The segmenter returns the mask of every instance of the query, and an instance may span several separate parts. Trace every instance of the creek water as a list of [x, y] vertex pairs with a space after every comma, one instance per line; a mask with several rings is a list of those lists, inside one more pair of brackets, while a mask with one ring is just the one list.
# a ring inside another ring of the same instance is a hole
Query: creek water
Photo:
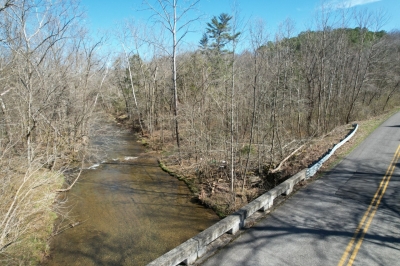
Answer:
[[[192, 196], [185, 184], [161, 170], [155, 158], [146, 154], [142, 145], [127, 131], [120, 131], [116, 125], [109, 124], [100, 136], [94, 137], [93, 141], [93, 147], [105, 151], [102, 162], [84, 171], [72, 190], [66, 194], [68, 199], [66, 208], [73, 220], [60, 224], [68, 229], [52, 238], [50, 246], [50, 258], [45, 265], [145, 265], [218, 221], [216, 214], [200, 205], [192, 202]], [[69, 228], [68, 224], [72, 221], [79, 221], [79, 225]]]

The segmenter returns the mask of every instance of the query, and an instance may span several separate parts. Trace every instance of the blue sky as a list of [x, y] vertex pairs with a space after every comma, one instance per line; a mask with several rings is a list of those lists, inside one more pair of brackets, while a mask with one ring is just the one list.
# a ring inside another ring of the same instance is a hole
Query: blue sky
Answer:
[[[310, 24], [313, 18], [323, 2], [318, 0], [213, 0], [200, 0], [197, 6], [196, 13], [191, 13], [191, 16], [202, 15], [202, 19], [197, 24], [193, 26], [196, 32], [188, 37], [192, 43], [197, 44], [207, 23], [213, 16], [217, 16], [221, 13], [226, 13], [231, 14], [235, 2], [243, 26], [252, 20], [261, 19], [266, 23], [268, 29], [272, 34], [276, 31], [280, 23], [289, 18], [295, 23], [295, 29], [297, 33], [306, 29]], [[126, 20], [131, 19], [145, 23], [150, 21], [151, 12], [143, 9], [142, 0], [81, 0], [81, 5], [86, 11], [86, 20], [89, 26], [90, 31], [94, 33], [108, 30], [111, 31]], [[383, 30], [389, 31], [393, 29], [400, 29], [400, 0], [329, 0], [324, 2], [335, 8], [358, 8], [376, 12], [382, 10], [387, 13], [388, 22], [384, 25]], [[152, 4], [156, 0], [147, 0]], [[183, 3], [188, 0], [178, 0]]]

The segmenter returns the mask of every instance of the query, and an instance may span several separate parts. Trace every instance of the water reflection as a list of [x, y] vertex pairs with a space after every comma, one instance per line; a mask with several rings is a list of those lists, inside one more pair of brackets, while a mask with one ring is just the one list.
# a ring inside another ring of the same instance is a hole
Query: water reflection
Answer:
[[51, 258], [46, 265], [144, 265], [200, 232], [217, 221], [217, 216], [211, 211], [191, 202], [191, 195], [185, 184], [163, 172], [158, 166], [155, 158], [143, 154], [144, 150], [127, 131], [116, 136], [104, 136], [96, 138], [96, 145], [103, 145], [108, 144], [107, 157], [104, 162], [94, 169], [85, 170], [77, 184], [68, 194], [68, 203], [72, 208], [70, 215], [82, 223], [78, 226], [67, 230], [53, 238], [51, 246]]

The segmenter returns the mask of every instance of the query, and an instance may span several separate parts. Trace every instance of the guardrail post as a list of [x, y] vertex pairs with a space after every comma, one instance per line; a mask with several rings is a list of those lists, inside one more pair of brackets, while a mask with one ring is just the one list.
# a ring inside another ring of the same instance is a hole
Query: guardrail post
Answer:
[[235, 224], [229, 231], [227, 231], [228, 234], [232, 234], [232, 235], [236, 234], [239, 230], [239, 224]]
[[198, 256], [198, 252], [191, 254], [188, 258], [183, 261], [184, 264], [186, 265], [190, 265], [195, 264], [193, 263], [197, 260]]
[[147, 265], [150, 266], [169, 266], [176, 265], [180, 263], [184, 263], [188, 265], [195, 263], [196, 260], [204, 255], [207, 251], [207, 246], [215, 240], [225, 233], [235, 234], [239, 231], [240, 227], [243, 227], [248, 217], [258, 210], [265, 212], [270, 209], [273, 205], [275, 198], [282, 194], [290, 194], [293, 190], [294, 186], [303, 180], [309, 178], [315, 174], [321, 166], [337, 148], [353, 136], [359, 125], [355, 125], [355, 128], [351, 134], [337, 145], [334, 148], [330, 153], [312, 166], [310, 168], [304, 169], [281, 184], [264, 194], [235, 213], [218, 222], [182, 244]]
[[270, 209], [273, 205], [273, 203], [274, 199], [272, 198], [271, 197], [265, 206], [264, 204], [263, 208], [262, 206], [260, 210], [263, 212], [265, 212]]
[[283, 194], [284, 195], [286, 196], [290, 194], [293, 190], [293, 184], [290, 182], [288, 185], [288, 187]]

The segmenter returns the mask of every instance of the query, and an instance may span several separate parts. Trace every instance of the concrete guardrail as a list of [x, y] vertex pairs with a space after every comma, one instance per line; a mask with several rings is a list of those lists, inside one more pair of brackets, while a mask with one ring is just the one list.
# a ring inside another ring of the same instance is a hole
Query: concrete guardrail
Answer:
[[293, 190], [294, 186], [303, 180], [307, 179], [315, 174], [322, 165], [335, 151], [352, 137], [358, 128], [357, 123], [352, 131], [347, 137], [337, 144], [331, 150], [312, 166], [301, 171], [274, 188], [267, 192], [232, 214], [206, 229], [194, 237], [190, 239], [148, 264], [148, 266], [174, 266], [183, 263], [188, 265], [192, 264], [206, 253], [208, 245], [225, 233], [234, 234], [241, 228], [245, 226], [247, 217], [248, 218], [257, 211], [266, 211], [273, 206], [273, 203], [276, 197], [280, 195], [289, 195]]

